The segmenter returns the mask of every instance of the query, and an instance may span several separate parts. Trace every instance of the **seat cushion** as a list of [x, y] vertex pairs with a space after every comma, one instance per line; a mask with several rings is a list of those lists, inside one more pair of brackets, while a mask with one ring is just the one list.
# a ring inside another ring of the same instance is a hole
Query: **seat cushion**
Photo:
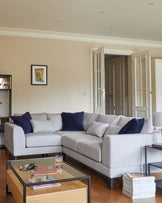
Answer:
[[85, 131], [57, 131], [56, 133], [62, 136], [69, 135], [76, 135], [77, 134], [82, 136], [82, 134], [87, 134], [87, 132]]
[[88, 139], [86, 140], [80, 140], [82, 141], [78, 142], [77, 147], [77, 152], [85, 156], [98, 162], [101, 162], [101, 158], [102, 144], [102, 140], [96, 140]]
[[26, 147], [39, 147], [52, 146], [56, 146], [61, 145], [61, 136], [55, 133], [49, 132], [40, 132], [38, 133], [32, 133], [26, 134]]
[[61, 140], [62, 145], [72, 150], [77, 151], [77, 147], [78, 143], [84, 140], [102, 140], [102, 138], [99, 138], [92, 135], [88, 135], [84, 133], [74, 132], [76, 133], [70, 134], [70, 133], [63, 136], [62, 137], [62, 142]]
[[72, 150], [77, 151], [77, 145], [80, 140], [86, 139], [86, 134], [82, 133], [77, 133], [77, 132], [73, 134], [67, 134], [63, 136], [62, 137], [62, 142], [61, 140], [62, 145], [66, 147], [71, 149]]

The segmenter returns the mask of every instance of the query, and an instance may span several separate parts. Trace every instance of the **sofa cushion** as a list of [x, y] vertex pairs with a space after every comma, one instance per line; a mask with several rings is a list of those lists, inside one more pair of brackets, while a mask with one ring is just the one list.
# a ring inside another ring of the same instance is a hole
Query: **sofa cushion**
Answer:
[[119, 121], [121, 117], [122, 116], [112, 115], [99, 115], [98, 119], [96, 120], [99, 122], [106, 123], [114, 125], [118, 125]]
[[21, 116], [11, 116], [12, 121], [13, 119], [14, 124], [18, 125], [18, 126], [22, 127], [23, 130], [25, 134], [33, 132], [32, 131], [32, 127], [30, 122], [31, 118], [31, 116], [29, 112], [27, 112]]
[[32, 119], [35, 120], [47, 120], [47, 116], [46, 113], [34, 113], [36, 114], [31, 114]]
[[57, 134], [50, 132], [40, 132], [38, 133], [32, 133], [26, 134], [26, 147], [42, 147], [49, 146], [53, 145], [51, 146], [56, 146], [61, 145], [61, 136]]
[[100, 140], [101, 142], [102, 138], [100, 138], [90, 135], [84, 134], [86, 133], [77, 132], [73, 133], [69, 131], [69, 134], [65, 134], [67, 135], [62, 136], [62, 141], [61, 139], [62, 145], [62, 146], [66, 147], [74, 151], [77, 151], [77, 147], [78, 143], [84, 140]]
[[143, 129], [142, 127], [141, 133], [152, 133], [153, 131], [152, 119], [150, 118], [146, 118], [144, 122]]
[[33, 129], [34, 134], [36, 132], [54, 132], [53, 123], [51, 120], [44, 120], [46, 121], [40, 120], [32, 120], [30, 121]]
[[63, 128], [62, 130], [65, 131], [82, 131], [83, 129], [83, 124], [84, 112], [68, 113], [64, 112], [60, 115], [62, 116]]
[[113, 125], [109, 125], [109, 126], [106, 130], [104, 134], [105, 135], [114, 135], [118, 134], [121, 128], [120, 126]]
[[80, 140], [85, 139], [86, 139], [86, 135], [81, 133], [77, 133], [77, 132], [73, 134], [69, 133], [71, 134], [67, 134], [63, 136], [62, 135], [62, 139], [61, 141], [63, 146], [64, 146], [72, 150], [77, 151], [77, 145]]
[[52, 121], [53, 123], [53, 127], [54, 131], [58, 131], [62, 129], [62, 119], [61, 114], [47, 114], [47, 119]]
[[110, 124], [104, 123], [93, 121], [91, 125], [89, 127], [87, 131], [87, 134], [96, 135], [94, 136], [102, 137], [104, 135], [105, 131], [109, 125]]
[[87, 132], [85, 131], [57, 131], [57, 135], [58, 134], [62, 136], [69, 135], [74, 135], [79, 134], [83, 136], [83, 134], [87, 134]]
[[99, 114], [89, 113], [84, 112], [83, 128], [83, 129], [87, 131], [87, 130], [92, 123], [93, 121], [97, 121], [97, 120], [99, 116]]
[[77, 152], [85, 156], [98, 162], [101, 162], [101, 158], [102, 140], [98, 140], [88, 139], [90, 140], [86, 139], [88, 140], [83, 140], [78, 143], [77, 148]]
[[119, 131], [119, 134], [129, 134], [136, 133], [140, 133], [144, 124], [144, 118], [140, 119], [137, 119], [135, 118], [131, 120]]
[[126, 125], [129, 121], [133, 119], [135, 117], [131, 117], [121, 116], [119, 121], [118, 126], [122, 127], [121, 128]]

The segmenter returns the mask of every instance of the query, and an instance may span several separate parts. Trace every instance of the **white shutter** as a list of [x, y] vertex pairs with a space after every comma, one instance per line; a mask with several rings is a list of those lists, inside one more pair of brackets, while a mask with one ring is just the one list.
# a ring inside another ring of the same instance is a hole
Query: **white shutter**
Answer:
[[94, 51], [94, 112], [96, 113], [105, 114], [105, 78], [104, 57], [104, 47], [102, 47]]
[[151, 62], [150, 51], [146, 51], [142, 52], [138, 52], [132, 55], [132, 89], [132, 116], [139, 117], [143, 117], [147, 118], [148, 117], [152, 117], [152, 104], [151, 85]]

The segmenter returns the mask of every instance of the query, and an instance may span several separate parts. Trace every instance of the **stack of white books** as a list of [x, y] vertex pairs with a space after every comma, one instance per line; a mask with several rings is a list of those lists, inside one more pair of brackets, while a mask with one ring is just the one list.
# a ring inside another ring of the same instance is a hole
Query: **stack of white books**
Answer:
[[153, 176], [146, 176], [141, 173], [124, 173], [123, 176], [123, 194], [124, 194], [130, 198], [133, 199], [148, 198], [155, 197], [156, 189], [155, 177]]

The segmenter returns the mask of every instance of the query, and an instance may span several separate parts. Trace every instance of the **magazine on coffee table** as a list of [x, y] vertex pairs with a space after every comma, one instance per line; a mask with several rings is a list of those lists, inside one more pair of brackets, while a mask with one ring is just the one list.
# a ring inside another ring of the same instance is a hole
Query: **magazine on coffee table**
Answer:
[[[51, 176], [42, 176], [44, 177], [40, 177], [38, 178], [36, 177], [29, 179], [28, 180], [29, 183], [38, 183], [43, 182], [56, 180]], [[46, 183], [48, 184], [36, 185], [32, 186], [33, 189], [45, 188], [48, 187], [59, 186], [62, 184], [58, 183], [49, 183], [51, 184]]]
[[48, 166], [50, 165], [39, 165], [41, 166], [38, 165], [36, 169], [34, 171], [34, 175], [41, 175], [54, 174], [58, 174], [58, 171], [54, 165]]

